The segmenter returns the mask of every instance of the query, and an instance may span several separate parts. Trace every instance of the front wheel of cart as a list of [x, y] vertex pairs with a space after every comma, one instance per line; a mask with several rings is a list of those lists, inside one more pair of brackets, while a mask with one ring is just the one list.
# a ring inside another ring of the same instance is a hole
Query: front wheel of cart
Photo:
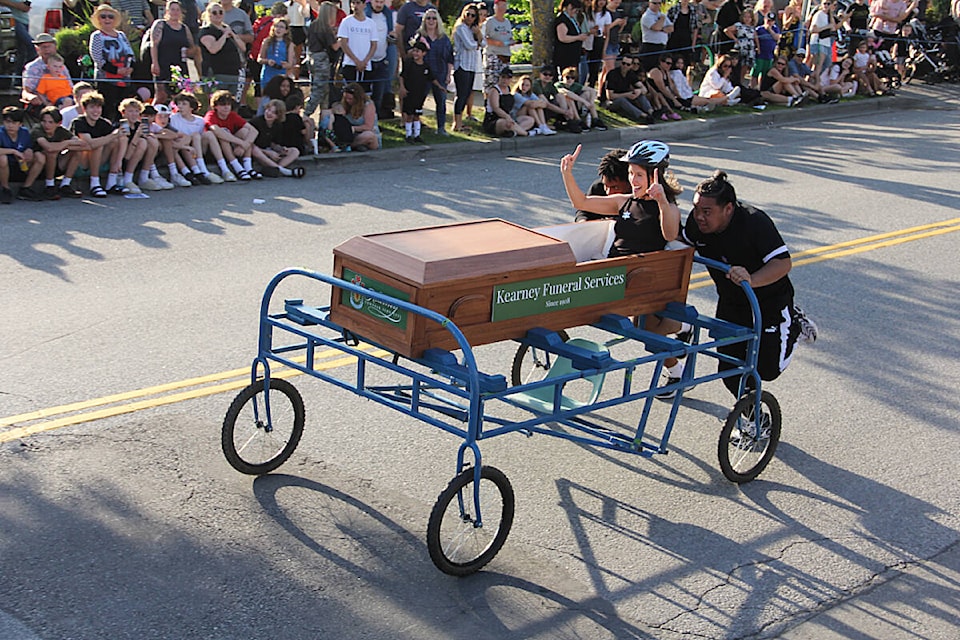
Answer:
[[760, 400], [760, 420], [755, 419], [756, 392], [750, 392], [739, 399], [728, 416], [720, 435], [718, 445], [719, 464], [724, 475], [728, 480], [739, 484], [751, 481], [761, 473], [773, 457], [781, 435], [781, 410], [776, 398], [768, 392], [763, 391]]
[[303, 433], [305, 412], [302, 398], [294, 386], [285, 380], [274, 378], [269, 381], [269, 409], [262, 379], [244, 388], [233, 401], [225, 417], [222, 432], [222, 448], [227, 461], [239, 472], [252, 475], [265, 474], [277, 468], [288, 459], [296, 448]]
[[482, 521], [477, 515], [474, 491], [474, 468], [467, 468], [454, 478], [438, 498], [429, 518], [427, 533], [427, 545], [430, 556], [436, 566], [444, 573], [457, 576], [469, 575], [479, 570], [494, 558], [502, 547], [511, 529], [515, 506], [513, 490], [506, 476], [495, 467], [482, 466], [479, 490], [479, 503], [482, 510]]
[[[539, 381], [545, 377], [557, 356], [541, 349], [525, 344], [521, 344], [514, 357], [511, 373], [511, 380], [513, 386]], [[569, 340], [569, 335], [561, 329], [558, 333], [564, 343]]]

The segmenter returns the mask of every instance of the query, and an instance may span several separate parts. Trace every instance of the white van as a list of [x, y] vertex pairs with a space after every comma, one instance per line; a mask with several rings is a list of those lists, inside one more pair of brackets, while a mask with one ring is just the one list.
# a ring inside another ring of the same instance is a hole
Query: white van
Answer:
[[29, 29], [32, 36], [35, 37], [41, 33], [45, 32], [54, 34], [63, 27], [63, 17], [62, 12], [63, 0], [32, 0], [29, 16]]

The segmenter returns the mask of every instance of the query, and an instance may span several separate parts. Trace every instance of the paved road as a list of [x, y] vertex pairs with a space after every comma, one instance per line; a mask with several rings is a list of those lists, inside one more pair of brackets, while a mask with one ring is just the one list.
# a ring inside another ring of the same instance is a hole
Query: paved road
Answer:
[[[667, 456], [642, 461], [544, 438], [507, 437], [484, 442], [484, 459], [507, 473], [518, 496], [517, 518], [505, 548], [483, 573], [466, 579], [447, 578], [430, 564], [423, 541], [427, 514], [453, 473], [455, 442], [446, 435], [330, 389], [298, 379], [308, 409], [307, 434], [293, 458], [275, 474], [252, 480], [229, 469], [218, 450], [219, 424], [233, 392], [204, 395], [210, 384], [243, 383], [239, 372], [64, 414], [68, 418], [142, 401], [143, 409], [0, 443], [0, 638], [492, 638], [855, 637], [952, 638], [959, 619], [957, 442], [958, 285], [956, 111], [931, 109], [748, 131], [674, 143], [675, 166], [686, 188], [720, 165], [731, 173], [741, 195], [774, 214], [798, 259], [794, 277], [800, 301], [821, 322], [822, 336], [771, 389], [784, 407], [784, 437], [775, 460], [759, 480], [739, 488], [725, 481], [716, 466], [716, 434], [731, 402], [719, 384], [691, 391]], [[569, 219], [556, 166], [559, 149], [508, 157], [481, 155], [384, 168], [323, 169], [325, 179], [172, 193], [147, 201], [59, 204], [35, 211], [5, 210], [0, 262], [0, 355], [6, 375], [0, 389], [0, 416], [11, 416], [239, 369], [254, 355], [257, 303], [263, 285], [278, 269], [295, 264], [329, 271], [332, 246], [356, 234], [493, 215], [533, 227]], [[587, 144], [577, 176], [585, 185], [603, 146]], [[507, 363], [509, 344], [481, 349], [482, 363]], [[0, 439], [22, 426], [49, 425], [59, 415], [0, 426]], [[621, 406], [608, 419], [625, 424], [635, 422], [635, 409]], [[691, 292], [692, 303], [711, 309], [709, 287]], [[162, 405], [171, 392], [196, 396]]]

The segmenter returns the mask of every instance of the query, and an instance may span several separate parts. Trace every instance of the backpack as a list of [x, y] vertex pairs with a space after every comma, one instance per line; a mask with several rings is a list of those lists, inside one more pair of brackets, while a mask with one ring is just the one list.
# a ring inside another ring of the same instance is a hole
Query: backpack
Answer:
[[271, 27], [273, 23], [273, 15], [265, 15], [258, 18], [252, 26], [252, 30], [254, 35], [254, 39], [251, 44], [248, 55], [251, 60], [257, 60], [264, 40], [269, 36]]

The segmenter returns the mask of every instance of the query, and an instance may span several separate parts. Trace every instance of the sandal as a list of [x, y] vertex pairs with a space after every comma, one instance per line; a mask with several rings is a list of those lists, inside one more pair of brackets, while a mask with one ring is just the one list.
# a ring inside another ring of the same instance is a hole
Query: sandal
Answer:
[[264, 175], [259, 172], [255, 170], [250, 170], [249, 172], [248, 170], [248, 175], [253, 179], [258, 180], [263, 179]]
[[252, 179], [250, 173], [245, 170], [243, 170], [238, 173], [236, 177], [241, 181], [249, 181]]
[[305, 175], [305, 171], [304, 167], [300, 166], [296, 166], [291, 169], [292, 173], [292, 177], [297, 178], [303, 178]]
[[91, 187], [90, 192], [90, 196], [97, 198], [104, 198], [108, 197], [108, 193], [103, 187], [98, 185], [98, 186]]

